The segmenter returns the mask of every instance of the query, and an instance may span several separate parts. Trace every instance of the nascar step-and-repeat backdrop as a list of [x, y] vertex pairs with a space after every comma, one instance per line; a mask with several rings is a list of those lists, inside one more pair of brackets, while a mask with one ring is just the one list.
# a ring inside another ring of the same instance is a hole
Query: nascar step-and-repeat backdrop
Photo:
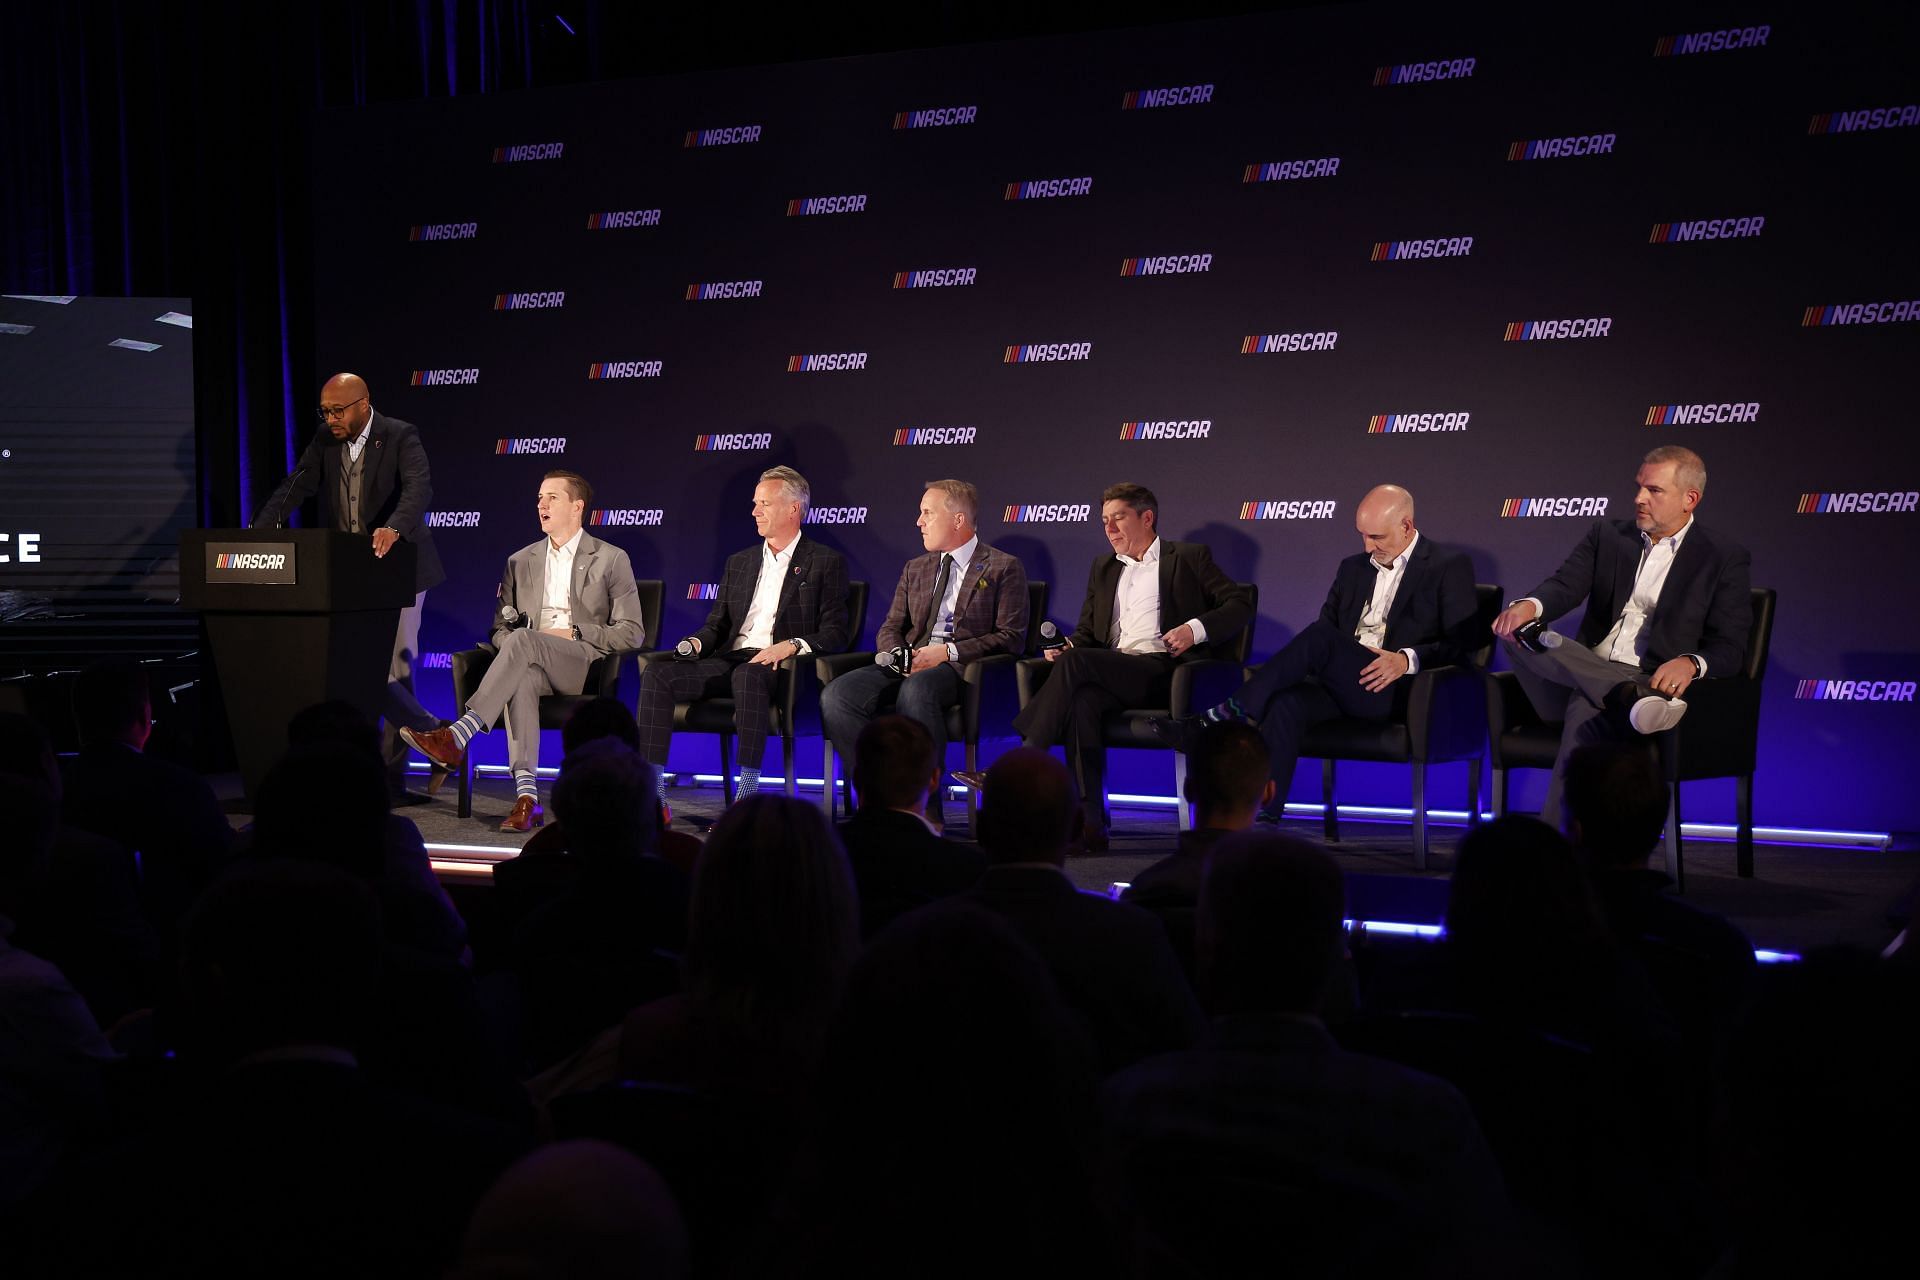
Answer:
[[[695, 628], [726, 553], [751, 543], [750, 491], [764, 467], [791, 463], [813, 483], [812, 535], [843, 550], [874, 589], [866, 641], [918, 540], [912, 523], [923, 480], [956, 475], [980, 485], [982, 534], [1054, 586], [1051, 615], [1073, 620], [1100, 537], [1098, 492], [1119, 479], [1155, 487], [1167, 534], [1206, 541], [1231, 574], [1259, 583], [1258, 658], [1318, 613], [1338, 558], [1358, 549], [1352, 510], [1370, 484], [1395, 480], [1415, 491], [1423, 533], [1470, 549], [1480, 578], [1520, 595], [1552, 570], [1595, 517], [1631, 516], [1632, 473], [1647, 448], [1684, 442], [1706, 457], [1711, 479], [1700, 518], [1752, 548], [1756, 582], [1781, 593], [1764, 717], [1759, 818], [1770, 825], [1920, 829], [1911, 772], [1920, 648], [1914, 574], [1920, 471], [1911, 437], [1920, 339], [1920, 262], [1909, 190], [1920, 153], [1920, 84], [1909, 17], [1843, 18], [1828, 8], [1672, 9], [1521, 23], [1514, 13], [1359, 5], [1188, 25], [353, 111], [324, 117], [320, 131], [320, 363], [365, 374], [381, 410], [419, 423], [434, 466], [436, 534], [452, 578], [429, 597], [424, 647], [443, 656], [483, 635], [502, 558], [538, 537], [532, 501], [542, 472], [564, 466], [593, 480], [592, 531], [628, 549], [638, 574], [667, 581], [666, 641]], [[1405, 771], [1348, 767], [1343, 801], [1405, 804]], [[1125, 752], [1114, 789], [1168, 793], [1165, 756]], [[1731, 782], [1690, 788], [1689, 819], [1728, 817]], [[712, 768], [712, 739], [676, 745], [675, 768]], [[444, 674], [428, 671], [427, 702], [450, 706]], [[1516, 801], [1538, 800], [1544, 779], [1527, 774]], [[1310, 767], [1293, 795], [1316, 796]]]

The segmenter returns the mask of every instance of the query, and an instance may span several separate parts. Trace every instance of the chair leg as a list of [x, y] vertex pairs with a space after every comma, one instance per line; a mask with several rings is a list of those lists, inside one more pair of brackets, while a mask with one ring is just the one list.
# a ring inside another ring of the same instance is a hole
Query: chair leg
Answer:
[[783, 792], [789, 799], [797, 795], [797, 781], [794, 763], [794, 743], [791, 735], [782, 735], [782, 754], [784, 783]]
[[[967, 787], [965, 798], [969, 837], [977, 840], [977, 794], [972, 787]], [[964, 747], [964, 757], [967, 771], [978, 771], [978, 741], [968, 741]], [[945, 785], [943, 772], [941, 786]]]
[[1668, 818], [1664, 842], [1664, 859], [1666, 873], [1675, 880], [1676, 892], [1684, 892], [1684, 885], [1680, 829], [1681, 823], [1680, 786], [1677, 781], [1669, 785], [1670, 797]]
[[1480, 797], [1480, 787], [1483, 762], [1482, 757], [1476, 756], [1468, 762], [1469, 768], [1467, 794], [1467, 824], [1470, 829], [1478, 826], [1481, 820]]
[[461, 763], [458, 796], [457, 816], [469, 819], [472, 815], [472, 787], [473, 769], [470, 753], [471, 743], [469, 753], [463, 756]]
[[1423, 871], [1427, 868], [1428, 841], [1428, 829], [1426, 807], [1426, 776], [1427, 764], [1423, 761], [1415, 761], [1412, 765], [1411, 785], [1413, 857], [1415, 869]]
[[837, 821], [840, 802], [839, 789], [837, 785], [835, 754], [831, 740], [823, 736], [823, 753], [822, 772], [824, 783], [824, 802], [827, 816], [830, 823]]
[[1491, 769], [1492, 791], [1492, 807], [1496, 816], [1505, 817], [1508, 811], [1508, 771], [1496, 765]]
[[730, 806], [736, 798], [736, 790], [734, 777], [732, 736], [728, 734], [720, 734], [720, 750], [721, 772], [725, 801]]
[[1335, 787], [1336, 761], [1330, 757], [1323, 760], [1322, 774], [1323, 790], [1323, 832], [1326, 839], [1331, 842], [1338, 842], [1339, 838], [1337, 810], [1335, 799]]
[[1172, 754], [1174, 759], [1174, 788], [1176, 804], [1177, 829], [1181, 832], [1192, 831], [1192, 817], [1190, 805], [1185, 797], [1185, 785], [1187, 773], [1187, 762], [1184, 754], [1176, 752]]
[[1737, 875], [1743, 878], [1750, 878], [1754, 875], [1753, 860], [1753, 800], [1751, 775], [1742, 775], [1736, 778], [1736, 812], [1737, 830], [1736, 865]]

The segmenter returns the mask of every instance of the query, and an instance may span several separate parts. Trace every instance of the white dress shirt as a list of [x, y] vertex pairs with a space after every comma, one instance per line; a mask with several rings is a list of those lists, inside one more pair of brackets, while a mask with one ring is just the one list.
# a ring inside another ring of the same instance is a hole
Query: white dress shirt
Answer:
[[556, 547], [550, 539], [546, 551], [546, 572], [541, 614], [540, 629], [571, 628], [571, 578], [577, 550], [584, 532], [581, 528], [565, 543]]
[[[1655, 539], [1645, 531], [1641, 531], [1642, 551], [1632, 593], [1619, 619], [1595, 647], [1595, 652], [1608, 660], [1638, 666], [1644, 658], [1648, 642], [1647, 625], [1655, 608], [1677, 553], [1694, 520], [1689, 516], [1685, 525], [1668, 537]], [[1704, 675], [1704, 659], [1699, 659], [1702, 671]]]
[[[801, 535], [797, 532], [783, 551], [775, 552], [769, 543], [763, 541], [761, 565], [754, 592], [740, 632], [732, 644], [733, 650], [749, 649], [756, 650], [764, 649], [773, 643], [772, 632], [779, 601], [786, 577], [791, 573], [793, 556]], [[804, 642], [796, 639], [794, 643], [798, 652], [807, 652]]]
[[[1157, 535], [1150, 546], [1137, 560], [1117, 553], [1122, 569], [1115, 596], [1110, 644], [1117, 651], [1136, 654], [1160, 654], [1169, 652], [1160, 627], [1159, 564], [1161, 557], [1161, 541]], [[1185, 624], [1192, 630], [1194, 645], [1204, 644], [1207, 636], [1204, 627], [1196, 617]]]
[[348, 442], [347, 446], [350, 457], [350, 464], [358, 462], [370, 436], [371, 424], [371, 413], [367, 422], [358, 435]]
[[[1416, 530], [1408, 545], [1390, 562], [1384, 565], [1370, 557], [1369, 564], [1377, 573], [1368, 606], [1364, 609], [1354, 635], [1358, 643], [1377, 649], [1383, 647], [1389, 614], [1404, 576], [1412, 552], [1419, 542], [1419, 536]], [[1419, 658], [1413, 649], [1405, 648], [1399, 651], [1408, 661], [1408, 675], [1418, 674]]]

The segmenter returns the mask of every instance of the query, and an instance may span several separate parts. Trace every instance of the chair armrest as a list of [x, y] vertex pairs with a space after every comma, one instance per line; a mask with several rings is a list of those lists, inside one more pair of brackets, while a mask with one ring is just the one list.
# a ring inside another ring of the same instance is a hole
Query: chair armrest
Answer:
[[1203, 710], [1225, 701], [1245, 682], [1245, 668], [1237, 659], [1211, 658], [1179, 663], [1174, 667], [1171, 684], [1170, 714], [1176, 718], [1191, 714], [1196, 707]]
[[1672, 732], [1657, 735], [1666, 776], [1671, 780], [1750, 775], [1755, 771], [1762, 684], [1741, 675], [1696, 680], [1686, 689], [1687, 715]]
[[814, 666], [816, 677], [823, 686], [839, 676], [847, 674], [862, 667], [874, 665], [875, 651], [869, 650], [819, 655], [814, 655]]
[[1480, 671], [1470, 666], [1446, 665], [1421, 671], [1414, 677], [1408, 700], [1407, 721], [1413, 756], [1416, 761], [1445, 761], [1479, 757], [1487, 741], [1487, 702]]
[[483, 643], [474, 648], [454, 653], [449, 660], [457, 710], [464, 715], [468, 701], [478, 688], [497, 653], [497, 649], [489, 643]]
[[1022, 710], [1028, 705], [1051, 674], [1053, 664], [1043, 657], [1019, 658], [1015, 669], [1018, 704]]

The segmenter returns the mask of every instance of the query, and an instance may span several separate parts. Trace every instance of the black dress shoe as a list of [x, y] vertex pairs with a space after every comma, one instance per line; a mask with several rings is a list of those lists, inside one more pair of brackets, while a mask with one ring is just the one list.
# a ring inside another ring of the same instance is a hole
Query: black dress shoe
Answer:
[[1516, 644], [1532, 653], [1545, 654], [1553, 645], [1546, 640], [1547, 634], [1545, 620], [1537, 618], [1524, 624], [1512, 633], [1512, 638]]
[[1179, 718], [1153, 717], [1147, 721], [1148, 728], [1157, 740], [1176, 751], [1185, 754], [1192, 750], [1209, 722], [1204, 716], [1188, 716]]

